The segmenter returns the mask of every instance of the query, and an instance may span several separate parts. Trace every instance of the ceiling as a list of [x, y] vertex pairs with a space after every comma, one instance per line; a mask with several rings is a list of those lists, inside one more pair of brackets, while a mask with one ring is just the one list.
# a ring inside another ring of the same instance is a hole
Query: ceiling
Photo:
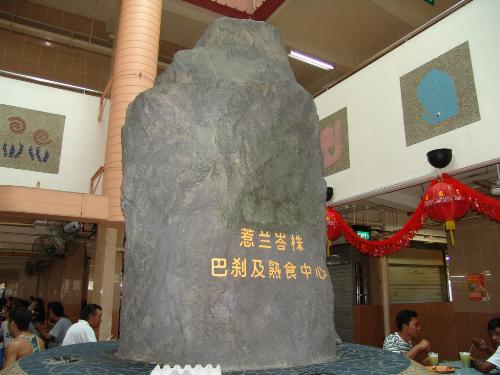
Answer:
[[[290, 62], [298, 82], [312, 94], [317, 94], [336, 81], [351, 73], [368, 60], [421, 26], [459, 3], [468, 2], [457, 0], [435, 0], [434, 7], [423, 0], [259, 0], [252, 3], [272, 8], [272, 13], [265, 19], [280, 30], [286, 48], [296, 50], [334, 64], [335, 70], [325, 71], [294, 60]], [[226, 15], [235, 15], [235, 10], [223, 4], [239, 4], [253, 2], [249, 0], [163, 0], [163, 8], [161, 30], [161, 40], [184, 49], [193, 47], [208, 25], [222, 13]], [[56, 0], [31, 0], [31, 2], [103, 21], [110, 35], [114, 35], [119, 11], [119, 0], [94, 0], [78, 1]], [[207, 9], [217, 8], [220, 13]], [[251, 17], [240, 12], [243, 17]]]

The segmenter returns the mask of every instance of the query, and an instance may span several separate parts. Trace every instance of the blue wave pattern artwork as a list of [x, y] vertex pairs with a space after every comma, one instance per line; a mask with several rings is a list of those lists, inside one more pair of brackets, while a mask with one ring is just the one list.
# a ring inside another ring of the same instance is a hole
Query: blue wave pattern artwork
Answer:
[[417, 86], [417, 96], [426, 113], [421, 114], [421, 118], [429, 125], [435, 125], [459, 114], [459, 108], [457, 100], [456, 87], [454, 80], [446, 72], [436, 69], [432, 69], [426, 74]]

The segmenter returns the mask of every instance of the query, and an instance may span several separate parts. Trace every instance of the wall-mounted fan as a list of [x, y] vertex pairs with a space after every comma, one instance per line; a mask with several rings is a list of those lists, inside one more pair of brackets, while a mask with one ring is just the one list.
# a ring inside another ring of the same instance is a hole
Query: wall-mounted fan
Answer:
[[48, 257], [34, 257], [25, 262], [25, 271], [27, 275], [32, 276], [41, 274], [47, 269], [51, 267], [53, 263], [52, 258]]
[[475, 184], [484, 188], [488, 190], [488, 194], [495, 196], [500, 196], [500, 169], [498, 164], [496, 165], [497, 173], [496, 180], [490, 180], [486, 179], [476, 180], [473, 181]]
[[48, 256], [64, 256], [64, 248], [61, 244], [54, 240], [53, 236], [49, 235], [44, 235], [35, 239], [32, 245], [32, 251], [35, 255]]

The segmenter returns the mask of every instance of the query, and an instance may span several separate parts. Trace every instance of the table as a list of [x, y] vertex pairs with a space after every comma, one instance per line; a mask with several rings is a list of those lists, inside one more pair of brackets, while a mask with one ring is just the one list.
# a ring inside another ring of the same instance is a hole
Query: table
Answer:
[[[58, 375], [107, 375], [149, 375], [154, 367], [154, 364], [135, 362], [120, 359], [116, 354], [118, 347], [118, 341], [100, 341], [102, 342], [70, 345], [37, 352], [22, 358], [12, 366], [0, 373], [4, 375]], [[348, 343], [341, 343], [336, 346], [337, 357], [336, 361], [301, 366], [290, 368], [278, 368], [265, 370], [243, 371], [223, 371], [223, 375], [399, 375], [431, 375], [424, 367], [410, 360], [405, 356], [398, 353], [394, 353], [373, 347]]]
[[[462, 368], [462, 364], [461, 361], [447, 361], [445, 362], [440, 362], [439, 365], [449, 366], [455, 368], [455, 372], [451, 374], [454, 375], [471, 375], [484, 374], [480, 372], [473, 368]], [[489, 374], [500, 374], [500, 370], [494, 370], [488, 373]]]

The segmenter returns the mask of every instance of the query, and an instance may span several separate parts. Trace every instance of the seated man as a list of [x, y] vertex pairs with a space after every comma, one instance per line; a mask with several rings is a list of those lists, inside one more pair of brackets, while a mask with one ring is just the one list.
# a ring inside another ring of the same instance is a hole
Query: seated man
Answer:
[[486, 361], [478, 359], [471, 358], [472, 367], [476, 368], [479, 372], [487, 373], [496, 368], [500, 368], [500, 317], [495, 317], [489, 321], [487, 328], [489, 336], [492, 346], [488, 345], [483, 339], [473, 339], [473, 344], [480, 350], [487, 352], [490, 356]]
[[37, 336], [29, 331], [29, 326], [31, 319], [31, 313], [25, 308], [16, 308], [9, 311], [8, 320], [8, 328], [11, 335], [14, 338], [6, 348], [5, 351], [4, 369], [19, 359], [34, 352], [43, 351], [45, 348], [43, 341]]
[[88, 304], [80, 311], [80, 320], [69, 328], [63, 341], [61, 346], [91, 342], [97, 342], [94, 330], [95, 329], [99, 328], [102, 318], [102, 309], [99, 305], [93, 304]]
[[49, 332], [46, 331], [44, 326], [39, 322], [35, 322], [35, 325], [40, 334], [47, 344], [47, 347], [50, 348], [61, 346], [63, 340], [65, 336], [67, 331], [72, 324], [70, 320], [64, 315], [64, 307], [60, 302], [56, 301], [48, 303], [47, 308], [48, 318], [50, 322], [54, 324], [52, 328]]
[[388, 335], [384, 340], [383, 349], [394, 352], [406, 355], [410, 359], [417, 361], [423, 364], [427, 365], [427, 354], [430, 349], [430, 344], [427, 340], [423, 339], [417, 344], [414, 347], [411, 342], [419, 337], [421, 328], [415, 311], [409, 310], [401, 310], [396, 317], [396, 324], [399, 331]]

